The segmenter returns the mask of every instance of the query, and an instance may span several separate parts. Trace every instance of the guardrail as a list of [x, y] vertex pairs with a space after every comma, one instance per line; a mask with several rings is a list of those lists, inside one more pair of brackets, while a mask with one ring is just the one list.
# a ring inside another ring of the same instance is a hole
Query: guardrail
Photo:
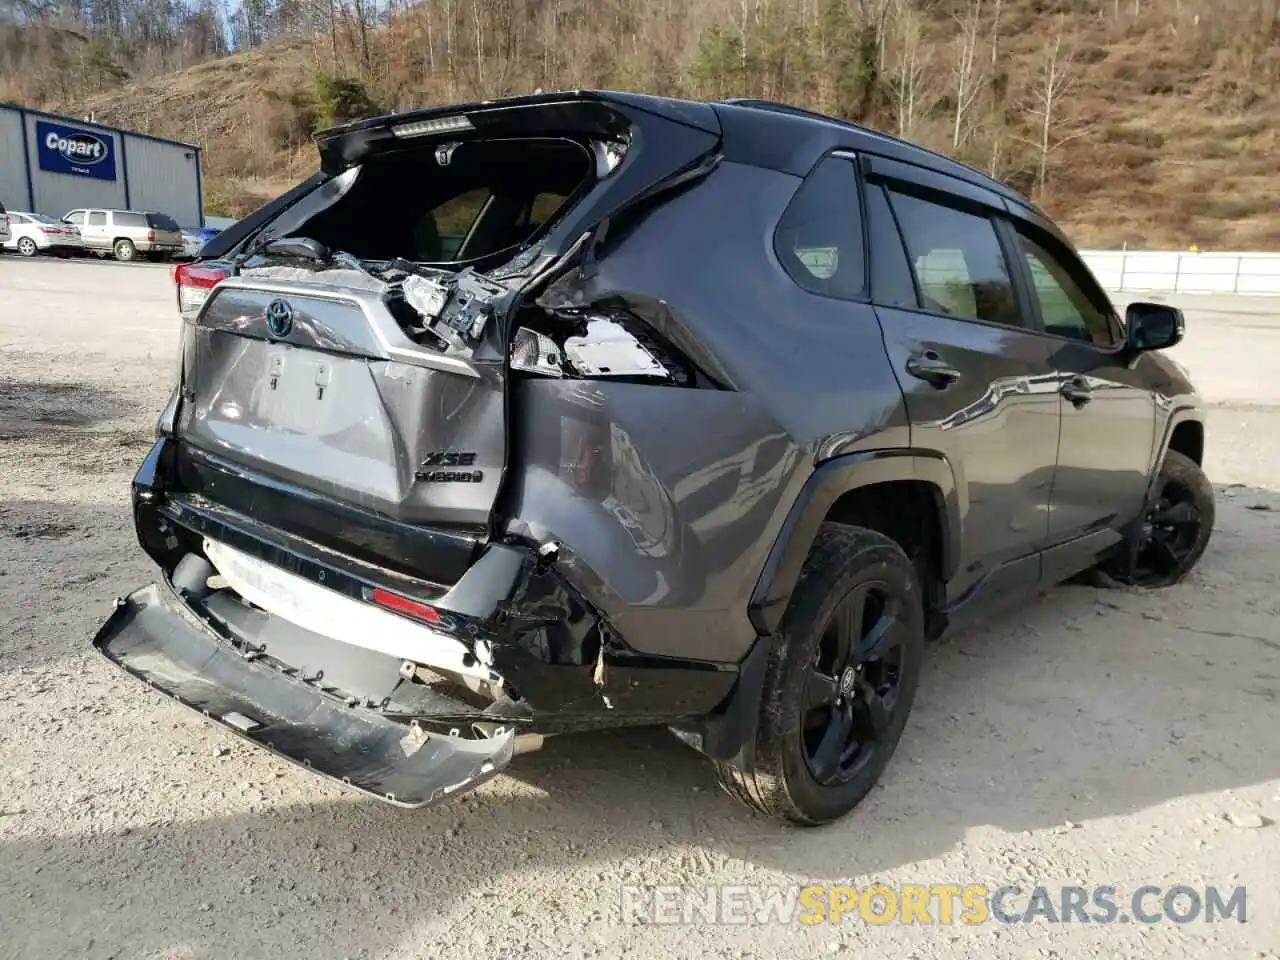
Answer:
[[1280, 253], [1211, 252], [1080, 251], [1082, 257], [1104, 289], [1114, 292], [1150, 292], [1259, 295], [1280, 295]]

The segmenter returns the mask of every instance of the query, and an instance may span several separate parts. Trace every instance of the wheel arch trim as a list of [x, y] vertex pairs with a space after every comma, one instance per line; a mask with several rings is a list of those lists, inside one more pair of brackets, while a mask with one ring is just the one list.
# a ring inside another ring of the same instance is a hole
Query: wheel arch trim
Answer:
[[788, 513], [770, 551], [749, 602], [748, 612], [754, 628], [764, 637], [773, 634], [777, 627], [820, 527], [835, 502], [845, 493], [875, 484], [898, 481], [923, 481], [935, 487], [941, 499], [939, 520], [943, 580], [952, 579], [958, 567], [961, 538], [961, 494], [952, 465], [942, 453], [916, 447], [853, 452], [821, 462], [807, 480]]
[[1161, 466], [1169, 449], [1175, 431], [1182, 423], [1195, 422], [1199, 424], [1203, 433], [1205, 426], [1203, 412], [1199, 406], [1188, 406], [1176, 407], [1165, 420], [1159, 445], [1155, 448], [1153, 458], [1149, 467], [1148, 486], [1148, 497], [1152, 493], [1158, 479]]

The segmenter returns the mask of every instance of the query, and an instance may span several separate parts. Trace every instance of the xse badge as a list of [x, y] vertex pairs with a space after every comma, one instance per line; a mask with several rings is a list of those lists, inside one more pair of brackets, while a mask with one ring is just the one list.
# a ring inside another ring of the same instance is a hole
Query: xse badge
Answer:
[[445, 482], [478, 483], [483, 481], [483, 470], [457, 470], [448, 468], [469, 467], [475, 464], [476, 452], [453, 452], [439, 451], [428, 453], [415, 474], [415, 479], [426, 482]]

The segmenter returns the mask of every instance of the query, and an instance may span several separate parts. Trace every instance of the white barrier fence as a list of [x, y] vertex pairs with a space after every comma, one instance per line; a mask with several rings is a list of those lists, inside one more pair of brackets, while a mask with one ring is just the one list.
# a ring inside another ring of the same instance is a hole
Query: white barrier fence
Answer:
[[1080, 254], [1104, 289], [1113, 292], [1158, 292], [1207, 294], [1280, 295], [1280, 253], [1204, 252], [1085, 251]]

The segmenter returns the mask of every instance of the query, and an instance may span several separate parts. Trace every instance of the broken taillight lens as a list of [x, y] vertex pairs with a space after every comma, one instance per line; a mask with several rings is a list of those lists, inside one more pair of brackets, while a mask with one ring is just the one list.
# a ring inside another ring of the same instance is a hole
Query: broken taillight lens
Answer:
[[185, 317], [194, 316], [207, 300], [213, 287], [230, 274], [225, 268], [208, 264], [196, 263], [177, 264], [173, 270], [173, 277], [177, 290], [177, 300], [180, 313]]

